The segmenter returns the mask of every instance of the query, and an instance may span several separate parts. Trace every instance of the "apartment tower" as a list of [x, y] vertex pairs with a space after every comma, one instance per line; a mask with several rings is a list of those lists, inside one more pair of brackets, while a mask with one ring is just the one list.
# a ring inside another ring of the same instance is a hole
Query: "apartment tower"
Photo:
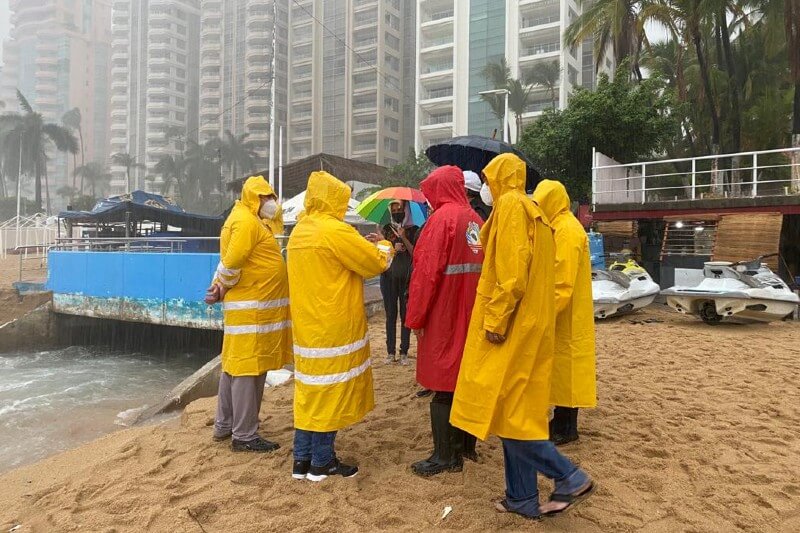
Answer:
[[200, 137], [202, 141], [222, 136], [229, 130], [235, 136], [247, 134], [246, 140], [254, 143], [258, 159], [255, 166], [260, 169], [267, 168], [270, 143], [270, 125], [273, 52], [273, 37], [276, 43], [276, 151], [278, 139], [278, 127], [286, 126], [287, 110], [288, 28], [289, 0], [202, 0], [201, 8], [200, 79]]
[[159, 179], [152, 170], [164, 155], [174, 156], [183, 153], [187, 140], [197, 140], [199, 129], [200, 21], [200, 0], [113, 0], [112, 42], [111, 153], [126, 153], [133, 157], [136, 165], [131, 167], [132, 183], [128, 185], [125, 166], [112, 165], [112, 188], [115, 193], [122, 193], [130, 189], [159, 190]]
[[[496, 88], [483, 76], [483, 69], [488, 63], [506, 59], [513, 78], [529, 80], [539, 64], [557, 64], [560, 73], [554, 85], [533, 84], [529, 105], [522, 116], [524, 124], [533, 120], [549, 107], [564, 108], [571, 92], [578, 86], [593, 87], [595, 81], [592, 43], [588, 40], [575, 47], [564, 47], [562, 38], [566, 29], [577, 17], [581, 9], [577, 0], [417, 0], [418, 19], [417, 44], [417, 95], [419, 103], [416, 112], [416, 147], [421, 149], [454, 136], [472, 134], [490, 136], [497, 128], [497, 138], [503, 137], [501, 122], [478, 93]], [[509, 118], [512, 141], [517, 138], [514, 116]], [[613, 67], [610, 61], [605, 61], [602, 68], [610, 71]]]
[[414, 141], [412, 120], [414, 107], [413, 87], [415, 56], [415, 3], [395, 0], [291, 0], [290, 5], [288, 71], [288, 161], [295, 161], [315, 153], [324, 152], [390, 167], [403, 159]]
[[64, 114], [75, 107], [80, 110], [84, 149], [83, 157], [79, 154], [76, 159], [53, 149], [48, 151], [48, 177], [51, 200], [58, 207], [65, 207], [67, 199], [59, 198], [55, 193], [60, 187], [71, 184], [75, 161], [80, 165], [81, 160], [105, 163], [108, 152], [108, 74], [110, 55], [111, 0], [10, 0], [11, 20], [10, 35], [3, 48], [4, 67], [0, 84], [0, 98], [6, 111], [19, 111], [16, 89], [21, 91], [35, 110], [41, 114], [46, 122], [61, 123]]

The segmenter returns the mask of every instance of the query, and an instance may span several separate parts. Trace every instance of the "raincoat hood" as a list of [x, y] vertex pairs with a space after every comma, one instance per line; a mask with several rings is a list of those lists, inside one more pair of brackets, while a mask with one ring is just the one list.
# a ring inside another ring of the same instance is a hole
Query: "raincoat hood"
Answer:
[[439, 209], [443, 204], [452, 203], [467, 206], [469, 205], [464, 188], [464, 178], [461, 169], [455, 166], [447, 165], [435, 169], [420, 183], [420, 189], [434, 209]]
[[540, 207], [549, 220], [553, 220], [561, 213], [570, 210], [570, 200], [567, 192], [563, 184], [557, 181], [551, 180], [543, 180], [538, 185], [533, 195], [533, 199]]
[[339, 220], [343, 220], [348, 208], [348, 203], [351, 196], [351, 188], [332, 175], [324, 171], [315, 171], [310, 174], [304, 203], [305, 210], [307, 215], [322, 214], [329, 215]]
[[241, 203], [252, 213], [257, 216], [260, 208], [260, 196], [276, 196], [273, 189], [262, 175], [250, 176], [245, 182], [242, 189], [241, 198]]
[[484, 168], [483, 172], [495, 202], [504, 194], [511, 191], [518, 191], [525, 195], [526, 174], [527, 170], [525, 162], [517, 156], [511, 153], [504, 153], [497, 156]]

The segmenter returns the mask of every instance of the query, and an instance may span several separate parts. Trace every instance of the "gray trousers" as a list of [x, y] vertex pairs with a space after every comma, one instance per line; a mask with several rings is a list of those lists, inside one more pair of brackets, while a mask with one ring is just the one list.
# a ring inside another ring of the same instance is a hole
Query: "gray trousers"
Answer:
[[259, 413], [262, 400], [266, 377], [266, 373], [256, 376], [232, 376], [224, 372], [220, 375], [218, 395], [218, 401], [213, 433], [217, 436], [224, 436], [231, 433], [234, 440], [248, 442], [258, 437]]

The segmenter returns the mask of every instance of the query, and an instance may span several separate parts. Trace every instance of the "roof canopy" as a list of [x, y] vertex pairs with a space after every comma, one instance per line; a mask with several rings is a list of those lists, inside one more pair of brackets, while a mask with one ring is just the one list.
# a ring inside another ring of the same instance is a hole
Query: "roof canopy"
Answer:
[[218, 236], [224, 220], [222, 217], [187, 213], [170, 198], [138, 190], [129, 194], [110, 197], [99, 201], [91, 211], [64, 211], [59, 214], [60, 219], [68, 220], [73, 223], [84, 224], [111, 223], [125, 223], [127, 218], [132, 221], [140, 222], [145, 221], [167, 224], [201, 236]]

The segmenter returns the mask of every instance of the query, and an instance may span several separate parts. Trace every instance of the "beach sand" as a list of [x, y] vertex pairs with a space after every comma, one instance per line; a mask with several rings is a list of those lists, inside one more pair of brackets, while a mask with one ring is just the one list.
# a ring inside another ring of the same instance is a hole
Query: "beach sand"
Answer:
[[[355, 479], [329, 479], [320, 484], [291, 480], [292, 386], [266, 390], [262, 411], [262, 434], [283, 446], [273, 455], [232, 454], [227, 445], [210, 440], [215, 399], [194, 401], [175, 422], [120, 431], [79, 448], [0, 476], [0, 531], [75, 531], [163, 531], [176, 532], [428, 530], [653, 531], [800, 531], [800, 323], [711, 327], [657, 307], [634, 315], [597, 324], [599, 408], [581, 413], [581, 441], [561, 449], [596, 477], [598, 492], [568, 514], [537, 523], [494, 512], [491, 501], [503, 495], [502, 453], [497, 438], [478, 444], [479, 463], [466, 463], [464, 471], [423, 479], [411, 475], [408, 464], [427, 456], [431, 446], [427, 399], [415, 399], [414, 367], [386, 366], [380, 315], [371, 321], [377, 407], [362, 423], [342, 431], [337, 441], [340, 458], [357, 462], [362, 470]], [[553, 485], [541, 481], [543, 500]], [[440, 519], [446, 505], [453, 508], [445, 520]]]

